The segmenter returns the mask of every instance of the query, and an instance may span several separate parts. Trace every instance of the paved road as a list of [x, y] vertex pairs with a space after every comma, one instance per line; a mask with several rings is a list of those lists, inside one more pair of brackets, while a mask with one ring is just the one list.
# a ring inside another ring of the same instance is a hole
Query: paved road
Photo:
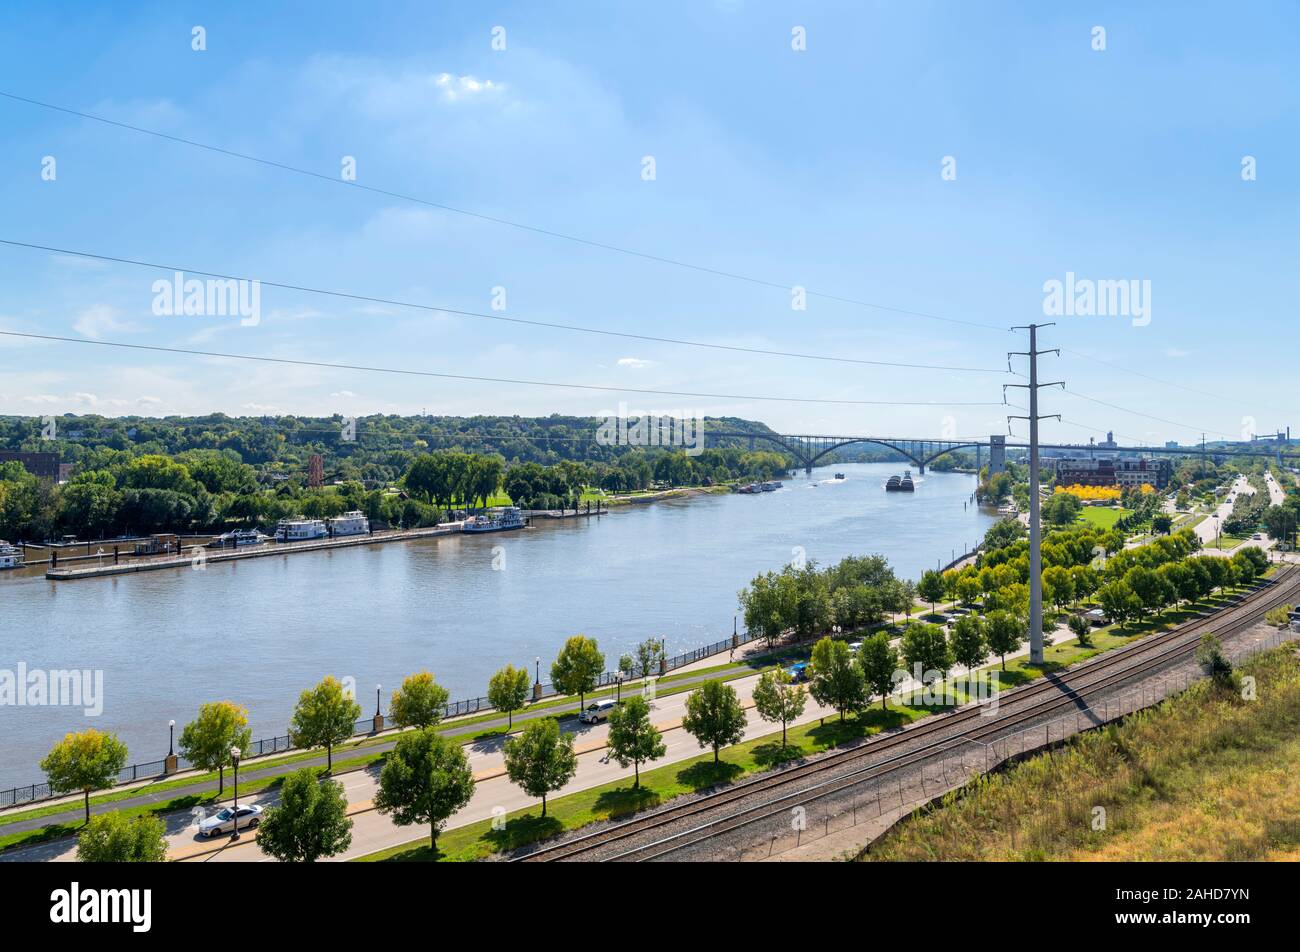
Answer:
[[[98, 814], [128, 807], [161, 803], [183, 796], [208, 794], [218, 789], [217, 781], [197, 781], [163, 790], [150, 790], [146, 784], [138, 795], [108, 803], [97, 804], [92, 800], [91, 813]], [[0, 815], [0, 834], [12, 834], [60, 823], [79, 823], [84, 816], [84, 806], [79, 796], [68, 800], [68, 810], [34, 819], [20, 820], [7, 824]], [[327, 757], [322, 753], [287, 765], [258, 768], [251, 764], [241, 771], [241, 779], [249, 781], [276, 777], [308, 766], [325, 766]], [[489, 730], [506, 726], [509, 719], [501, 716], [466, 724], [448, 723], [443, 732], [449, 738], [473, 737]], [[396, 743], [396, 731], [391, 739], [359, 748], [335, 749], [334, 760], [391, 750]], [[664, 686], [674, 690], [727, 674], [725, 670], [696, 674], [676, 680]], [[516, 713], [513, 724], [520, 725], [535, 718], [552, 715], [563, 707], [550, 706]], [[737, 663], [728, 671], [746, 670], [749, 666]], [[715, 666], [722, 662], [719, 655], [710, 661]], [[608, 692], [603, 689], [592, 696], [602, 696]], [[33, 807], [38, 808], [44, 805], [37, 802]], [[571, 706], [576, 711], [576, 699]]]
[[[407, 843], [427, 842], [428, 827], [399, 827], [370, 808], [377, 786], [379, 767], [339, 775], [354, 819], [352, 847], [337, 859], [344, 860]], [[490, 818], [499, 813], [534, 807], [538, 802], [526, 796], [503, 775], [500, 737], [470, 744], [466, 750], [477, 781], [473, 801], [449, 821], [447, 830]], [[169, 856], [174, 859], [192, 857], [194, 861], [270, 861], [256, 845], [255, 838], [246, 834], [233, 846], [228, 840], [206, 841], [196, 836], [195, 817], [183, 812], [165, 816]], [[572, 793], [632, 777], [633, 767], [623, 768], [605, 758], [604, 747], [609, 725], [579, 725], [575, 720], [565, 725], [576, 734], [575, 747], [579, 752], [577, 775], [557, 796]], [[680, 728], [686, 692], [657, 699], [653, 705], [653, 721], [663, 731], [667, 753], [654, 767], [689, 759], [702, 753], [697, 741]], [[63, 861], [75, 859], [75, 840], [68, 839], [0, 853], [0, 861]], [[746, 737], [753, 738], [772, 734], [777, 726], [761, 721], [751, 707], [747, 712]], [[802, 724], [836, 716], [834, 711], [809, 700], [804, 716], [795, 723]], [[754, 675], [731, 681], [745, 705], [752, 705], [751, 695], [758, 678]], [[246, 798], [267, 807], [278, 802], [278, 793], [269, 791]], [[952, 673], [965, 673], [959, 666]], [[1058, 632], [1058, 640], [1069, 633]], [[1015, 654], [1027, 654], [1027, 647]]]

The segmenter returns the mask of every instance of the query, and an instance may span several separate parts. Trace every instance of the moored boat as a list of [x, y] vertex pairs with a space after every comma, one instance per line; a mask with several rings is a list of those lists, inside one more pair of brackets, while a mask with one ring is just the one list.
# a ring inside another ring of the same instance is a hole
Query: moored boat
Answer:
[[360, 511], [354, 510], [329, 520], [329, 532], [332, 537], [341, 537], [370, 534], [370, 524], [368, 518]]
[[0, 539], [0, 570], [12, 569], [21, 567], [24, 563], [24, 556], [21, 547], [14, 546]]
[[782, 488], [783, 487], [783, 483], [779, 481], [765, 481], [760, 484], [760, 490], [763, 492], [772, 492]]
[[512, 506], [489, 510], [488, 514], [471, 516], [463, 525], [461, 531], [465, 533], [476, 534], [522, 529], [527, 525], [521, 510], [517, 507]]
[[237, 529], [223, 534], [210, 541], [207, 547], [218, 548], [237, 547], [261, 544], [267, 541], [271, 538], [254, 529]]
[[326, 525], [323, 521], [315, 519], [285, 519], [278, 523], [275, 534], [275, 542], [293, 542], [308, 541], [326, 537], [328, 533]]

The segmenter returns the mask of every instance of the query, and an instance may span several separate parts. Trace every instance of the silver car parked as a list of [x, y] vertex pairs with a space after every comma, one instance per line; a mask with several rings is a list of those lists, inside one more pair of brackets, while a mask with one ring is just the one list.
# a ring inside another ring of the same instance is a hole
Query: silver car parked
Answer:
[[237, 811], [230, 808], [225, 808], [201, 821], [199, 825], [199, 834], [209, 838], [223, 834], [235, 832], [236, 824], [239, 829], [252, 828], [259, 826], [263, 808], [259, 805], [247, 805], [239, 807]]

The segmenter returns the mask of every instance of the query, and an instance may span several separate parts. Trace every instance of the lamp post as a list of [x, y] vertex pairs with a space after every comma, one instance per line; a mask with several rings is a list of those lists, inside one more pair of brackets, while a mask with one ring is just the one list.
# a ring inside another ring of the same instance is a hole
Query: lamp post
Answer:
[[621, 704], [621, 687], [625, 677], [625, 673], [621, 670], [615, 673], [616, 689], [616, 702]]
[[233, 829], [231, 841], [238, 841], [240, 837], [238, 822], [238, 770], [241, 754], [240, 749], [236, 746], [232, 746], [230, 752], [233, 768]]
[[164, 762], [164, 774], [169, 775], [176, 772], [177, 768], [177, 759], [174, 752], [174, 737], [175, 719], [169, 720], [169, 750]]
[[540, 680], [540, 656], [535, 656], [535, 682], [533, 688], [533, 699], [535, 703], [540, 700], [542, 695], [542, 686]]
[[382, 685], [376, 685], [376, 717], [381, 716], [381, 695]]

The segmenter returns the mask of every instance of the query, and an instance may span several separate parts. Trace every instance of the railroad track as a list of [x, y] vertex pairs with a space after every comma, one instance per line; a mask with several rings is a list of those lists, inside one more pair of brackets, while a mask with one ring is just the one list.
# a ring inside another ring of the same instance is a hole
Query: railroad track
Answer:
[[[631, 847], [601, 859], [650, 860], [785, 811], [790, 801], [808, 802], [935, 756], [950, 748], [997, 733], [1079, 703], [1087, 697], [1194, 653], [1203, 631], [1231, 633], [1250, 627], [1276, 606], [1295, 600], [1300, 586], [1300, 569], [1289, 567], [1218, 611], [1164, 633], [1152, 635], [1053, 676], [998, 694], [999, 716], [990, 718], [984, 705], [970, 705], [920, 721], [907, 729], [837, 749], [788, 769], [767, 773], [703, 796], [517, 856], [514, 861], [555, 861], [607, 853], [612, 845], [625, 844]], [[758, 802], [647, 844], [632, 846], [629, 841], [653, 831], [709, 815], [757, 797]], [[814, 779], [841, 770], [848, 770], [827, 780]], [[859, 763], [869, 758], [874, 761], [864, 766]]]

